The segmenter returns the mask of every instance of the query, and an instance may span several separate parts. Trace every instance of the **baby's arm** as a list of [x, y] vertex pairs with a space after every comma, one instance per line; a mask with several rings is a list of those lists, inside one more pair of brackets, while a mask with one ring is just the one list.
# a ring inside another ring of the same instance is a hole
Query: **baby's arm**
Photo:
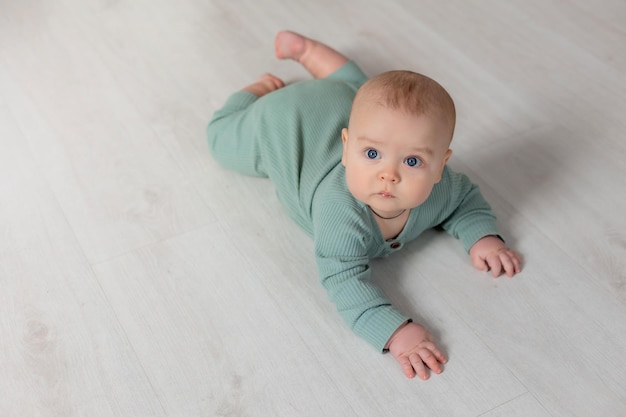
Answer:
[[385, 348], [389, 351], [400, 364], [405, 374], [409, 378], [413, 378], [417, 374], [421, 379], [425, 380], [429, 378], [429, 374], [426, 367], [439, 375], [442, 371], [441, 364], [445, 364], [448, 360], [445, 356], [435, 344], [431, 335], [423, 326], [409, 321], [399, 328], [390, 339]]
[[495, 222], [496, 218], [491, 209], [490, 205], [486, 202], [477, 186], [469, 181], [466, 176], [446, 168], [444, 178], [450, 197], [450, 206], [455, 209], [451, 214], [441, 225], [451, 234], [461, 240], [469, 254], [474, 266], [478, 269], [484, 271], [491, 271], [493, 276], [496, 277], [503, 273], [510, 277], [520, 272], [522, 265], [522, 258], [518, 253], [507, 247], [503, 240], [499, 237]]
[[366, 209], [357, 205], [351, 199], [343, 203], [339, 195], [324, 193], [331, 201], [321, 200], [314, 208], [314, 222], [315, 254], [321, 283], [327, 292], [329, 298], [335, 305], [341, 317], [352, 330], [380, 352], [384, 351], [395, 332], [411, 319], [393, 307], [383, 292], [371, 279], [370, 258], [374, 256], [378, 246], [371, 232], [369, 213], [361, 214]]

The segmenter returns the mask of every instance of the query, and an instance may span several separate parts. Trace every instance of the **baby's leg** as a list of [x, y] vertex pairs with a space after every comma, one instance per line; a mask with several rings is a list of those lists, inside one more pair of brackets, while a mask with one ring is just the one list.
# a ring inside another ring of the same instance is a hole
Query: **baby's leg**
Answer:
[[311, 73], [314, 78], [325, 78], [339, 69], [349, 61], [348, 58], [325, 44], [290, 31], [282, 31], [277, 34], [275, 41], [275, 50], [276, 56], [280, 59], [291, 59], [300, 63]]

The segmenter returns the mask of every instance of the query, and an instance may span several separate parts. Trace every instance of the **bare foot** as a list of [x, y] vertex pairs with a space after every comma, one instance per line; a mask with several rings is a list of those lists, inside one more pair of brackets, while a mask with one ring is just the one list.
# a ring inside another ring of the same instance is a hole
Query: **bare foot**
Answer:
[[332, 48], [320, 42], [290, 31], [280, 31], [275, 38], [275, 53], [278, 59], [291, 59], [298, 62], [316, 78], [325, 78], [340, 68], [348, 62], [348, 58]]
[[299, 62], [301, 57], [305, 51], [307, 42], [306, 38], [294, 32], [288, 31], [281, 31], [276, 35], [275, 42], [275, 53], [277, 58], [282, 59], [291, 59]]
[[261, 75], [256, 82], [244, 88], [243, 90], [251, 93], [257, 96], [257, 97], [261, 97], [267, 94], [284, 87], [285, 85], [283, 81], [279, 78], [269, 73], [264, 73], [266, 74]]

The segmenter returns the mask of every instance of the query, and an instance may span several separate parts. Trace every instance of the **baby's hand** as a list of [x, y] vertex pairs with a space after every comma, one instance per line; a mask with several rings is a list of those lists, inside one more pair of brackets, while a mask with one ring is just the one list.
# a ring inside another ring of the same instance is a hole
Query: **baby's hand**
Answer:
[[439, 374], [443, 371], [440, 364], [444, 364], [448, 361], [443, 354], [432, 341], [432, 336], [423, 326], [410, 322], [396, 330], [387, 345], [389, 351], [401, 365], [407, 378], [413, 378], [416, 374], [424, 380], [429, 379], [429, 374], [426, 367], [430, 368], [433, 372]]
[[474, 266], [481, 271], [487, 271], [491, 270], [493, 277], [498, 277], [503, 271], [509, 278], [521, 271], [522, 258], [518, 253], [507, 247], [502, 240], [495, 236], [486, 236], [476, 242], [471, 248], [469, 254]]

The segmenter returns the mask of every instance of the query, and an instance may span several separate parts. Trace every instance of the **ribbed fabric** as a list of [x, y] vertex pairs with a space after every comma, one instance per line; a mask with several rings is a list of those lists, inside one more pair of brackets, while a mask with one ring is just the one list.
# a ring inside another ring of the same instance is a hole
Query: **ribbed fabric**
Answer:
[[233, 94], [221, 109], [215, 113], [207, 129], [209, 146], [215, 158], [226, 167], [250, 175], [270, 177], [276, 188], [277, 195], [289, 216], [310, 235], [314, 238], [316, 258], [321, 282], [342, 318], [355, 333], [381, 352], [395, 330], [410, 318], [394, 308], [379, 288], [370, 281], [369, 259], [391, 254], [429, 228], [439, 225], [461, 241], [467, 251], [481, 237], [496, 234], [495, 217], [476, 186], [465, 176], [445, 168], [441, 181], [436, 184], [430, 197], [419, 207], [412, 209], [403, 232], [392, 242], [385, 242], [369, 209], [350, 194], [346, 186], [345, 171], [340, 162], [342, 149], [340, 136], [342, 128], [347, 127], [351, 103], [356, 90], [367, 79], [354, 63], [350, 62], [327, 79], [300, 82], [276, 91], [259, 99], [252, 94], [241, 92]]
[[207, 130], [209, 146], [214, 156], [223, 166], [249, 175], [270, 177], [276, 188], [277, 195], [290, 217], [308, 233], [312, 235], [310, 207], [316, 187], [328, 173], [339, 163], [341, 156], [341, 129], [347, 126], [351, 104], [357, 89], [368, 79], [352, 61], [324, 80], [310, 80], [296, 83], [259, 98], [247, 92], [237, 92], [228, 99], [223, 108], [215, 112]]
[[370, 259], [390, 255], [417, 237], [426, 230], [440, 225], [451, 234], [460, 239], [467, 250], [482, 237], [496, 234], [495, 217], [476, 186], [464, 175], [445, 168], [440, 182], [436, 184], [429, 198], [422, 205], [411, 210], [406, 226], [400, 235], [392, 241], [384, 241], [371, 212], [366, 206], [352, 197], [345, 184], [345, 169], [340, 164], [321, 182], [314, 200], [312, 221], [314, 230], [315, 252], [321, 281], [345, 322], [359, 335], [380, 351], [397, 328], [409, 318], [394, 308], [378, 287], [370, 282], [371, 272], [368, 266]]

